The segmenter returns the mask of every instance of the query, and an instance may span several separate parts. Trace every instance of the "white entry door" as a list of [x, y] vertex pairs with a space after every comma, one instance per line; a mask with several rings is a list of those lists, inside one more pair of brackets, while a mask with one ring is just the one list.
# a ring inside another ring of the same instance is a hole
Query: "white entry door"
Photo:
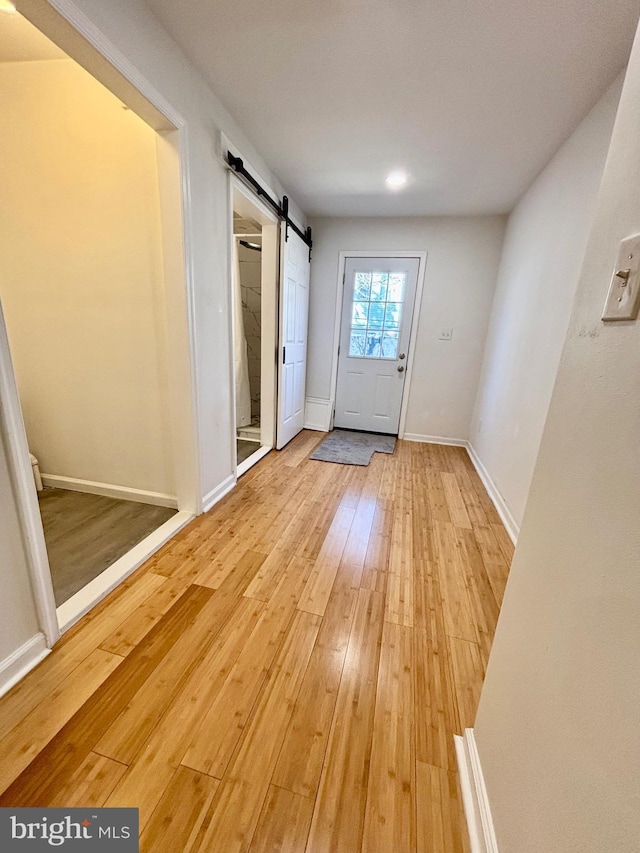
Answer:
[[305, 397], [310, 266], [309, 259], [309, 247], [289, 228], [288, 239], [284, 239], [286, 230], [283, 226], [281, 250], [280, 317], [280, 338], [278, 384], [278, 410], [276, 446], [279, 450], [303, 429]]
[[342, 428], [393, 434], [398, 433], [417, 280], [419, 264], [419, 258], [347, 258], [345, 272], [334, 426]]

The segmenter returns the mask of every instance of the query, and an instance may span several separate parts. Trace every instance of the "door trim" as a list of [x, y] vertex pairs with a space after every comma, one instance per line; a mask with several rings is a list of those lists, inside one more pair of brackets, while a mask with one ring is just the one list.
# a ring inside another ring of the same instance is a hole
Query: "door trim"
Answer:
[[427, 256], [427, 251], [345, 251], [339, 251], [339, 259], [333, 342], [330, 397], [331, 415], [329, 430], [333, 428], [337, 387], [338, 357], [342, 320], [342, 308], [346, 262], [348, 258], [417, 258], [419, 262], [409, 341], [409, 348], [406, 371], [406, 376], [401, 406], [398, 438], [403, 439], [405, 432], [405, 423], [413, 371], [415, 350], [426, 268]]

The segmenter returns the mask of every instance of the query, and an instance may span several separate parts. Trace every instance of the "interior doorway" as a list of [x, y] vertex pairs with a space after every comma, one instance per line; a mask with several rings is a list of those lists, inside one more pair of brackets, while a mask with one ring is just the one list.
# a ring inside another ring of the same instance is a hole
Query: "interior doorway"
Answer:
[[[0, 259], [0, 425], [8, 452], [41, 625], [48, 645], [191, 519], [199, 501], [192, 443], [184, 440], [193, 411], [183, 395], [194, 396], [189, 346], [175, 343], [189, 325], [183, 256], [179, 129], [148, 101], [144, 110], [132, 109], [86, 69], [93, 63], [109, 77], [103, 58], [76, 33], [60, 24], [63, 35], [56, 43], [14, 10], [0, 17], [0, 65], [3, 121], [3, 200], [8, 219], [3, 223]], [[32, 11], [56, 31], [56, 18], [35, 2]], [[83, 58], [83, 69], [59, 45], [66, 40]]]
[[249, 193], [236, 178], [231, 177], [232, 240], [232, 305], [236, 437], [235, 446], [236, 474], [241, 475], [275, 446], [276, 383], [275, 355], [277, 336], [277, 287], [279, 223], [277, 217]]

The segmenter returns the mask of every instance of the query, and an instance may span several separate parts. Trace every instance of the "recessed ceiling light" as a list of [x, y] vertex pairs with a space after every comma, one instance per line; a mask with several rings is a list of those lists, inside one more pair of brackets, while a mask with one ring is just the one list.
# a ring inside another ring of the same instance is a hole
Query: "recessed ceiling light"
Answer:
[[13, 3], [8, 0], [0, 0], [0, 12], [16, 13], [17, 11]]
[[397, 190], [403, 188], [407, 184], [408, 178], [406, 173], [398, 170], [390, 173], [387, 177], [385, 182], [388, 188], [392, 190]]

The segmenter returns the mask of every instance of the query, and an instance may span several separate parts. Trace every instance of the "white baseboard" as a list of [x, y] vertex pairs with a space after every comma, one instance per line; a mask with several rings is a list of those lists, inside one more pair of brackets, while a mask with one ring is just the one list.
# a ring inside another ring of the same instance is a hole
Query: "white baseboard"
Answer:
[[203, 513], [208, 511], [232, 489], [236, 486], [236, 476], [230, 474], [227, 478], [203, 497]]
[[464, 809], [470, 839], [471, 853], [498, 853], [498, 847], [488, 798], [473, 729], [466, 728], [463, 736], [454, 736]]
[[42, 479], [45, 486], [99, 495], [148, 504], [178, 509], [177, 498], [172, 495], [122, 486], [42, 473]]
[[190, 512], [182, 511], [174, 515], [70, 598], [56, 609], [61, 632], [66, 631], [110, 592], [147, 560], [165, 543], [194, 518]]
[[508, 534], [514, 545], [517, 543], [520, 528], [486, 468], [480, 459], [475, 449], [468, 440], [439, 436], [405, 433], [401, 438], [408, 441], [454, 446], [458, 446], [466, 448], [470, 458], [490, 497], [503, 523]]
[[467, 442], [467, 450], [473, 464], [485, 487], [514, 545], [517, 543], [519, 532], [519, 526], [515, 520], [509, 508], [498, 490], [496, 485], [482, 462], [473, 446]]
[[426, 435], [410, 433], [405, 432], [401, 437], [402, 439], [407, 441], [454, 446], [466, 447], [468, 442], [464, 439], [461, 439], [430, 435]]
[[50, 650], [47, 646], [45, 637], [43, 633], [38, 633], [17, 649], [0, 663], [0, 697], [6, 693], [32, 669], [49, 654]]
[[333, 405], [331, 400], [311, 397], [306, 397], [305, 403], [304, 428], [319, 431], [327, 432], [330, 430]]

